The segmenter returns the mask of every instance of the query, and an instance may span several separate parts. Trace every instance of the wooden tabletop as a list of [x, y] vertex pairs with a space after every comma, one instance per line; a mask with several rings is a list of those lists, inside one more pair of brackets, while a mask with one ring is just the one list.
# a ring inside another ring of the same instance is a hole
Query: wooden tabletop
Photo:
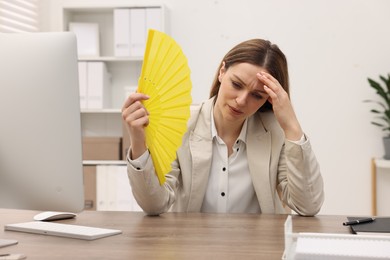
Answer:
[[[4, 231], [4, 224], [32, 221], [33, 216], [39, 212], [31, 211], [0, 209], [0, 239], [15, 239], [20, 242], [16, 245], [0, 248], [0, 254], [11, 253], [22, 253], [26, 255], [28, 260], [63, 259], [175, 259], [281, 259], [284, 249], [284, 224], [288, 215], [247, 214], [215, 214], [193, 213], [166, 213], [160, 216], [154, 217], [147, 216], [141, 212], [120, 212], [86, 211], [79, 214], [75, 219], [58, 221], [62, 223], [117, 229], [123, 230], [122, 234], [90, 241], [9, 231]], [[346, 220], [346, 216], [328, 216], [302, 217], [293, 215], [293, 232], [350, 233], [349, 227], [342, 226], [342, 222]]]

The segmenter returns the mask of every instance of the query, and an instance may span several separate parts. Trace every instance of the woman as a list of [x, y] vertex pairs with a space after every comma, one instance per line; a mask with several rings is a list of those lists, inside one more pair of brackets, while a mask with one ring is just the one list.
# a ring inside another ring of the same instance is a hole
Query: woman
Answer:
[[168, 211], [191, 212], [286, 213], [285, 205], [300, 215], [311, 216], [317, 214], [321, 207], [324, 199], [323, 184], [319, 166], [307, 137], [303, 132], [289, 100], [289, 85], [287, 63], [285, 56], [277, 46], [265, 40], [255, 39], [240, 43], [227, 53], [220, 64], [211, 89], [210, 98], [193, 111], [188, 124], [188, 130], [183, 139], [182, 145], [177, 152], [177, 158], [172, 164], [172, 170], [166, 177], [166, 182], [160, 186], [145, 140], [145, 128], [148, 124], [148, 113], [141, 102], [149, 97], [141, 93], [134, 93], [126, 100], [122, 110], [122, 116], [126, 123], [131, 142], [128, 157], [128, 174], [135, 199], [148, 215], [157, 215]]

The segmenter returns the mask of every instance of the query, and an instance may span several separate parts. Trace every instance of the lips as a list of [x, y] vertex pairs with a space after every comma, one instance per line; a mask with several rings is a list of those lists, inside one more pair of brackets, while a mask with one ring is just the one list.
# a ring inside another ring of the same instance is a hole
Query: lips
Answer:
[[229, 106], [230, 109], [232, 113], [236, 115], [240, 115], [244, 113], [238, 109], [235, 108], [231, 106]]

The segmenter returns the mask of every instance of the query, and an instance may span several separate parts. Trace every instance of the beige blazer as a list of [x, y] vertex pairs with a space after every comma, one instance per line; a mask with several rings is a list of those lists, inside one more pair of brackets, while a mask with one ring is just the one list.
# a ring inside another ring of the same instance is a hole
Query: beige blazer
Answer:
[[[284, 134], [272, 111], [256, 114], [249, 118], [247, 132], [247, 152], [250, 174], [262, 213], [286, 213], [282, 201], [290, 208], [299, 214], [309, 216], [317, 214], [321, 207], [324, 199], [323, 184], [319, 165], [311, 148], [309, 140], [300, 145], [285, 140]], [[166, 182], [160, 186], [150, 156], [144, 169], [138, 170], [128, 163], [128, 174], [134, 197], [146, 213], [150, 215], [157, 215], [168, 211], [185, 212], [200, 212], [207, 186], [211, 166], [212, 154], [211, 121], [211, 110], [215, 99], [211, 98], [194, 110], [188, 123], [188, 132], [184, 135], [182, 145], [177, 152], [177, 158], [172, 164], [172, 170], [166, 177]]]

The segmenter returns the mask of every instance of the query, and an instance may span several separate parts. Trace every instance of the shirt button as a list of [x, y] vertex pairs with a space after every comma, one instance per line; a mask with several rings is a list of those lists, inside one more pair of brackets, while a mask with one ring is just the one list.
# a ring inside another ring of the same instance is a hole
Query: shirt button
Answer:
[[135, 169], [140, 170], [140, 168], [138, 167]]
[[226, 171], [226, 167], [223, 167], [222, 170], [225, 171]]
[[239, 150], [239, 148], [237, 148], [237, 153]]
[[225, 196], [225, 193], [223, 192], [222, 191], [221, 196]]
[[236, 143], [237, 144], [240, 142], [237, 140]]

